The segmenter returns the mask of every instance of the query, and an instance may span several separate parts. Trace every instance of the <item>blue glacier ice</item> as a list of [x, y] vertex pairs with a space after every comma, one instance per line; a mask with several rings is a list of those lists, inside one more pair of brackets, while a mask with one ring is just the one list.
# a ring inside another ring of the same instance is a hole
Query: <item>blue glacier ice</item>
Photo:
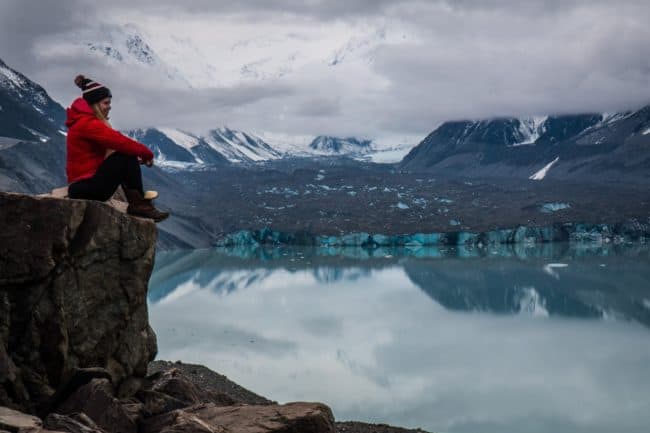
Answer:
[[404, 247], [413, 248], [433, 246], [461, 246], [470, 248], [468, 255], [475, 248], [484, 248], [506, 244], [520, 245], [522, 249], [529, 245], [534, 245], [561, 242], [600, 244], [616, 244], [634, 242], [645, 242], [650, 236], [650, 221], [645, 223], [632, 219], [616, 225], [604, 224], [564, 223], [541, 227], [520, 226], [509, 228], [499, 228], [483, 232], [457, 231], [427, 233], [393, 234], [355, 232], [338, 235], [314, 234], [307, 232], [282, 232], [267, 228], [256, 230], [242, 230], [224, 235], [216, 241], [215, 246], [226, 247], [241, 245], [300, 245], [322, 247], [362, 247], [373, 249], [388, 247]]

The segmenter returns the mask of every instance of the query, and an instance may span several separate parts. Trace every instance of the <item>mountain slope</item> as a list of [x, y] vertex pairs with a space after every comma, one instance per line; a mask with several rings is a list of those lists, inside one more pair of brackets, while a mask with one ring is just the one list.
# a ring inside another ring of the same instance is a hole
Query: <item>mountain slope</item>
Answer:
[[519, 119], [515, 118], [478, 121], [447, 122], [431, 133], [402, 160], [400, 167], [407, 170], [435, 172], [472, 177], [517, 177], [542, 179], [545, 175], [567, 179], [614, 180], [620, 177], [630, 181], [650, 181], [649, 165], [650, 157], [650, 133], [643, 134], [650, 128], [650, 105], [637, 111], [613, 115], [601, 114], [588, 114], [564, 116], [552, 116], [534, 119]]
[[0, 60], [0, 189], [7, 191], [35, 193], [44, 192], [65, 183], [65, 153], [64, 128], [65, 111], [59, 104], [52, 100], [43, 88]]
[[280, 158], [282, 154], [260, 138], [251, 134], [223, 127], [217, 129], [211, 130], [205, 138], [205, 141], [213, 148], [225, 156], [231, 161], [260, 161]]
[[172, 128], [149, 128], [125, 131], [126, 134], [150, 147], [161, 165], [176, 168], [189, 168], [214, 164], [245, 162], [246, 163], [275, 159], [280, 158], [282, 154], [260, 138], [248, 133], [227, 128], [220, 128], [209, 131], [205, 137]]
[[33, 82], [19, 72], [11, 68], [0, 59], [0, 136], [16, 138], [26, 140], [35, 140], [44, 141], [51, 136], [62, 135], [60, 131], [64, 131], [65, 110], [51, 98], [41, 86]]
[[110, 63], [118, 63], [126, 66], [143, 68], [152, 73], [163, 77], [184, 87], [191, 87], [190, 83], [177, 68], [164, 61], [157, 53], [141, 30], [132, 24], [128, 24], [123, 26], [111, 25], [103, 23], [94, 30], [89, 30], [80, 35], [75, 35], [73, 45], [82, 44], [89, 52]]
[[341, 138], [329, 136], [318, 136], [310, 143], [309, 148], [317, 154], [336, 155], [340, 155], [344, 154], [351, 155], [364, 154], [370, 152], [372, 149], [370, 140], [360, 140], [353, 137]]

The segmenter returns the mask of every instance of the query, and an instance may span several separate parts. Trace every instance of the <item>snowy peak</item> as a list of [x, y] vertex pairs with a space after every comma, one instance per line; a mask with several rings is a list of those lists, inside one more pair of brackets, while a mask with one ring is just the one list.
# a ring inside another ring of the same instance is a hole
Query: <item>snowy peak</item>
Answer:
[[225, 156], [231, 161], [260, 161], [280, 158], [281, 154], [260, 138], [251, 134], [223, 127], [209, 131], [205, 139], [211, 147]]
[[160, 166], [178, 169], [182, 168], [186, 169], [199, 168], [206, 165], [228, 163], [248, 163], [280, 158], [281, 154], [275, 150], [260, 138], [248, 133], [227, 128], [212, 129], [205, 137], [172, 128], [150, 128], [126, 131], [127, 135], [151, 148]]
[[386, 42], [387, 36], [387, 32], [385, 28], [381, 28], [368, 34], [353, 36], [342, 46], [335, 50], [328, 62], [328, 66], [336, 66], [348, 61], [352, 58], [356, 61], [360, 59], [369, 62], [373, 61], [372, 53], [375, 48], [382, 43]]
[[209, 165], [229, 163], [229, 161], [224, 155], [215, 150], [201, 137], [174, 128], [149, 128], [125, 131], [125, 134], [149, 147], [155, 155], [157, 164], [164, 168], [177, 169], [193, 169]]
[[65, 113], [64, 109], [50, 97], [42, 87], [25, 76], [7, 65], [0, 58], [0, 136], [16, 138], [24, 140], [40, 141], [44, 142], [55, 136], [60, 137], [59, 131], [64, 130]]
[[341, 138], [329, 136], [318, 136], [310, 143], [309, 148], [319, 154], [332, 155], [338, 155], [349, 154], [354, 155], [367, 153], [373, 150], [371, 140], [358, 139], [353, 137]]
[[86, 41], [82, 43], [88, 50], [109, 62], [144, 68], [184, 86], [189, 86], [189, 83], [178, 70], [165, 62], [157, 53], [140, 30], [133, 25], [118, 26], [102, 24], [97, 32], [88, 32], [79, 36], [79, 40]]
[[183, 134], [179, 131], [148, 128], [150, 129], [138, 129], [126, 132], [127, 135], [136, 140], [145, 144], [152, 150], [159, 165], [164, 166], [171, 162], [176, 162], [190, 164], [198, 164], [196, 158], [191, 152], [189, 147], [183, 145], [185, 141], [181, 140], [175, 141], [174, 139]]

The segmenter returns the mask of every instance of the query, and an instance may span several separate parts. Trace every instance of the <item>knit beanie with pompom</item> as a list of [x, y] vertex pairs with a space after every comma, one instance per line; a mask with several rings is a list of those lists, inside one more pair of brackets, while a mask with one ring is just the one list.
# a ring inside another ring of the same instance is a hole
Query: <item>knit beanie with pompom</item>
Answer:
[[82, 75], [76, 76], [74, 81], [77, 86], [82, 90], [82, 97], [91, 105], [98, 102], [107, 97], [112, 97], [110, 89], [101, 84]]

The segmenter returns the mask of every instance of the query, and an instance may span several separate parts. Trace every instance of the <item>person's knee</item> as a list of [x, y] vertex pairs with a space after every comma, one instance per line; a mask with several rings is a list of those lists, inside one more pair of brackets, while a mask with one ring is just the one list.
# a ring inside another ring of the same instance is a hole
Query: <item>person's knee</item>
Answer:
[[106, 189], [102, 190], [97, 193], [96, 200], [101, 201], [106, 201], [110, 199], [113, 195], [115, 193], [116, 187], [115, 189], [111, 191]]
[[108, 161], [115, 161], [121, 163], [125, 163], [131, 160], [136, 160], [138, 159], [134, 156], [128, 155], [124, 153], [118, 152], [113, 152], [113, 153], [105, 159]]

